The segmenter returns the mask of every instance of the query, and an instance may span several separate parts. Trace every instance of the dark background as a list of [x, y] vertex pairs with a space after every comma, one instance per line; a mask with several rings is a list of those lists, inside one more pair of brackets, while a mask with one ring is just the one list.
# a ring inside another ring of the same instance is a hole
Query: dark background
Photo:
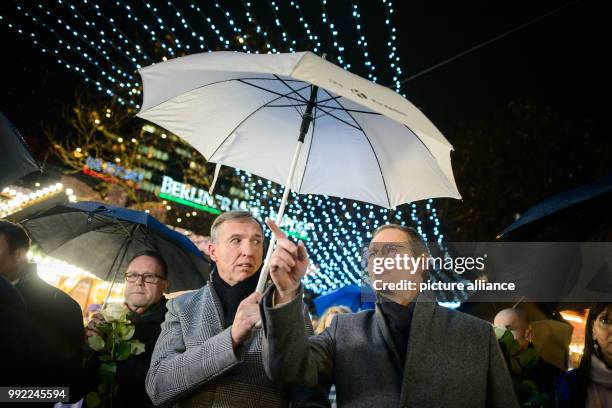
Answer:
[[[610, 25], [604, 12], [604, 2], [580, 1], [536, 23], [404, 84], [401, 91], [435, 123], [455, 147], [453, 161], [458, 187], [464, 198], [460, 201], [441, 199], [435, 201], [441, 212], [442, 230], [449, 240], [491, 240], [518, 215], [548, 196], [592, 181], [610, 171], [611, 134], [610, 105]], [[392, 20], [398, 36], [397, 41], [405, 78], [570, 2], [521, 0], [512, 2], [397, 1]], [[75, 93], [85, 87], [82, 78], [60, 66], [48, 55], [43, 54], [29, 41], [15, 35], [2, 23], [0, 32], [4, 41], [2, 87], [4, 95], [0, 108], [26, 137], [38, 159], [44, 158], [48, 147], [41, 128], [61, 120], [61, 110], [73, 102]], [[388, 68], [388, 34], [380, 1], [355, 2], [360, 7], [362, 28], [381, 83], [391, 85], [391, 72]], [[340, 0], [327, 2], [328, 13], [336, 25], [352, 71], [365, 75], [362, 52], [356, 45], [351, 1]], [[321, 9], [318, 1], [301, 1], [303, 12], [321, 38], [324, 50], [334, 54], [329, 44], [329, 29], [321, 24]], [[291, 38], [298, 39], [298, 50], [308, 49], [310, 44], [302, 39], [303, 31], [289, 11], [283, 14], [283, 2], [279, 2], [283, 22]], [[263, 2], [253, 1], [253, 8], [262, 26], [273, 28], [271, 12]], [[15, 2], [2, 2], [0, 14], [16, 21], [24, 21], [15, 10]], [[222, 2], [238, 18], [242, 14], [239, 2]], [[120, 20], [121, 12], [103, 2], [107, 13]], [[178, 8], [190, 2], [174, 1]], [[18, 2], [35, 6], [38, 2]]]

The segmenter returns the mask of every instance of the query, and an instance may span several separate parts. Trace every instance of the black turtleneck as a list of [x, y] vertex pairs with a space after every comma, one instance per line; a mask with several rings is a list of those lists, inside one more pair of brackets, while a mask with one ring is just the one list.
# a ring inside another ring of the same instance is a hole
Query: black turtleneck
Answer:
[[259, 277], [259, 271], [246, 279], [231, 286], [220, 277], [219, 273], [216, 271], [211, 276], [213, 287], [221, 302], [225, 318], [224, 325], [224, 329], [233, 323], [239, 304], [247, 297], [255, 291]]
[[385, 319], [396, 348], [400, 357], [402, 363], [405, 362], [411, 323], [414, 311], [415, 303], [413, 302], [405, 306], [386, 299], [379, 299], [379, 307]]

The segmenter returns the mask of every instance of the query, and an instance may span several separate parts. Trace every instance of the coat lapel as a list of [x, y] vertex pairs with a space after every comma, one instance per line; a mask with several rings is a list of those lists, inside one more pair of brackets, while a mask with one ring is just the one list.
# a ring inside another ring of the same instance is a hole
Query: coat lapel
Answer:
[[404, 366], [401, 392], [400, 395], [400, 406], [408, 406], [408, 399], [415, 388], [415, 381], [418, 377], [419, 371], [423, 369], [420, 362], [420, 357], [425, 353], [431, 353], [435, 345], [430, 344], [431, 336], [431, 323], [436, 305], [435, 300], [422, 293], [416, 300], [417, 304], [416, 303], [410, 330], [406, 358]]

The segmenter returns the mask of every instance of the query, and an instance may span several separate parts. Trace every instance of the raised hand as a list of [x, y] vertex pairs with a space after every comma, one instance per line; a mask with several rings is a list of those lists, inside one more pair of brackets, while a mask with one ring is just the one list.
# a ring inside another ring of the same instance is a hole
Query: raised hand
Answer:
[[282, 231], [273, 220], [267, 218], [266, 223], [276, 237], [277, 241], [277, 245], [271, 257], [269, 267], [270, 275], [276, 287], [276, 303], [285, 303], [293, 299], [299, 290], [300, 282], [306, 272], [308, 263], [308, 255], [303, 243], [300, 241], [297, 245], [287, 238], [286, 234]]

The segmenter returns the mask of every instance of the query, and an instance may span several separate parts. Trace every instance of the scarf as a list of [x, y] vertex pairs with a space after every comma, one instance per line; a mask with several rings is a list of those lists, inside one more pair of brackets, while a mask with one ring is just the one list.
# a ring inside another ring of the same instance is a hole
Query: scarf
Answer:
[[255, 291], [259, 277], [259, 271], [246, 279], [231, 286], [220, 277], [219, 273], [216, 271], [211, 276], [213, 287], [221, 302], [225, 319], [224, 320], [224, 328], [226, 328], [233, 323], [238, 307], [241, 302]]
[[612, 407], [612, 370], [607, 367], [605, 363], [594, 354], [591, 354], [591, 367], [589, 375], [589, 381], [587, 387], [587, 397], [585, 403], [585, 408], [599, 408]]

